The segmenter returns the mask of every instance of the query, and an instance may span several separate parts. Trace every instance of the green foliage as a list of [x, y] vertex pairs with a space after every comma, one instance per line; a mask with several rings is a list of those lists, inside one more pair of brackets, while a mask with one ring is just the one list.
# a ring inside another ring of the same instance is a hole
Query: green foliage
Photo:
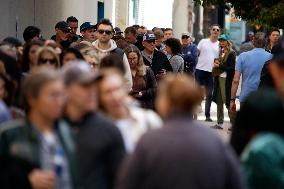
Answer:
[[267, 27], [271, 27], [284, 28], [284, 1], [278, 0], [202, 0], [194, 0], [196, 3], [204, 6], [211, 5], [220, 5], [229, 4], [234, 8], [236, 16], [255, 24], [259, 24]]

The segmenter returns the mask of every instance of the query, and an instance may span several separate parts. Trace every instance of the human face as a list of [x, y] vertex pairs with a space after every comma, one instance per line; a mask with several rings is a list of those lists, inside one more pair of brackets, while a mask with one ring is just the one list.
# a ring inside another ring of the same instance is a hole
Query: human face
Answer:
[[97, 102], [97, 98], [95, 85], [93, 84], [84, 85], [79, 83], [74, 83], [67, 87], [67, 94], [68, 99], [67, 103], [75, 107], [81, 112], [84, 114], [95, 110]]
[[270, 34], [269, 38], [272, 43], [277, 43], [280, 36], [279, 32], [275, 31], [274, 31]]
[[155, 45], [156, 47], [160, 47], [163, 41], [163, 38], [160, 38], [155, 40]]
[[155, 45], [155, 40], [151, 41], [148, 41], [146, 40], [142, 42], [142, 43], [146, 50], [152, 53], [153, 51], [154, 53]]
[[67, 64], [77, 59], [74, 53], [69, 53], [65, 54], [65, 56], [63, 58], [63, 62], [62, 60], [63, 65]]
[[182, 36], [182, 40], [181, 38], [182, 44], [183, 46], [187, 46], [188, 45], [192, 42], [190, 37], [188, 36]]
[[82, 35], [84, 40], [91, 42], [95, 41], [96, 39], [95, 31], [96, 33], [95, 29], [86, 29], [86, 30], [81, 32]]
[[60, 29], [57, 28], [56, 31], [56, 35], [59, 37], [60, 41], [65, 41], [69, 38], [68, 37], [69, 32], [68, 31], [64, 31]]
[[30, 67], [32, 67], [36, 65], [37, 65], [37, 60], [36, 53], [37, 51], [40, 46], [38, 45], [32, 45], [29, 51], [29, 59]]
[[136, 37], [133, 33], [129, 32], [130, 33], [125, 33], [125, 38], [128, 43], [135, 44], [136, 40]]
[[103, 106], [106, 112], [110, 114], [117, 114], [117, 110], [118, 111], [125, 106], [125, 100], [127, 96], [127, 91], [125, 87], [121, 77], [115, 74], [111, 76], [108, 76], [101, 81], [99, 85], [99, 93], [101, 103]]
[[78, 22], [68, 22], [68, 24], [71, 29], [71, 30], [70, 34], [74, 36], [76, 35], [78, 27]]
[[7, 93], [6, 95], [5, 85], [5, 82], [1, 77], [0, 80], [0, 99], [2, 100], [6, 97]]
[[28, 100], [30, 106], [32, 111], [36, 112], [39, 115], [51, 121], [55, 121], [56, 119], [60, 118], [65, 100], [65, 93], [63, 81], [61, 79], [57, 79], [49, 82], [44, 85], [41, 90], [38, 96], [36, 97], [29, 97]]
[[46, 51], [45, 52], [44, 51], [38, 59], [38, 65], [44, 65], [42, 64], [53, 66], [51, 67], [56, 68], [57, 65], [56, 64], [57, 62], [55, 57], [50, 52]]
[[167, 54], [171, 55], [172, 53], [172, 51], [170, 47], [166, 45], [165, 52], [166, 50]]
[[136, 69], [138, 64], [138, 56], [136, 52], [130, 52], [128, 55], [128, 61], [130, 65], [131, 70], [132, 69]]
[[99, 40], [99, 42], [104, 43], [109, 43], [110, 40], [113, 36], [113, 32], [112, 32], [113, 30], [111, 26], [109, 25], [101, 24], [98, 26], [97, 33], [97, 37]]
[[222, 40], [220, 42], [220, 47], [223, 48], [227, 48], [228, 46], [228, 41]]
[[166, 40], [173, 37], [173, 31], [171, 30], [167, 30], [169, 31], [165, 31], [164, 34], [164, 39]]
[[220, 33], [220, 28], [218, 26], [214, 26], [212, 27], [210, 32], [212, 37], [214, 37], [218, 38]]

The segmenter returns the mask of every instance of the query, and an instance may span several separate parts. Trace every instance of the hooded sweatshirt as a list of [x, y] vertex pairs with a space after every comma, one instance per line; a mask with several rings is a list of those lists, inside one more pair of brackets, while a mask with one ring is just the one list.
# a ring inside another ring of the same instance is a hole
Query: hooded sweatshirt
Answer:
[[[111, 51], [116, 50], [114, 49], [118, 48], [115, 41], [111, 39], [110, 42], [111, 47], [110, 48], [105, 50], [98, 48], [99, 40], [97, 40], [91, 44], [95, 47], [95, 56], [96, 62], [100, 63], [100, 62], [105, 56], [109, 55]], [[127, 85], [129, 90], [131, 89], [133, 84], [132, 79], [132, 77], [130, 67], [126, 54], [124, 52], [123, 57], [123, 63], [126, 71], [124, 77], [125, 77], [127, 81]]]

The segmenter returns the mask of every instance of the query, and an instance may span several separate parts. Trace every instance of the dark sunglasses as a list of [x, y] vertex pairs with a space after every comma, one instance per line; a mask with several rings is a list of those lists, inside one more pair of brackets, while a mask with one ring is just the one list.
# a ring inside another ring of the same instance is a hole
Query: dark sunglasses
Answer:
[[147, 43], [155, 43], [156, 40], [146, 40]]
[[188, 36], [182, 36], [182, 39], [188, 39], [190, 37]]
[[53, 64], [57, 64], [55, 63], [57, 62], [56, 59], [39, 59], [39, 64], [47, 64], [48, 62], [53, 65]]
[[213, 28], [212, 30], [214, 31], [218, 31], [219, 33], [220, 29], [216, 28]]
[[108, 30], [99, 30], [97, 31], [101, 34], [106, 33], [107, 35], [111, 35], [112, 33], [112, 31]]

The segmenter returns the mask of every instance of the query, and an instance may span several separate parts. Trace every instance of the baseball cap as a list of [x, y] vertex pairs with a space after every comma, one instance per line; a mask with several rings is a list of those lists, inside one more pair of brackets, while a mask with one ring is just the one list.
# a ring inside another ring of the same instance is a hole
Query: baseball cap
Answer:
[[181, 36], [184, 36], [191, 37], [190, 33], [188, 32], [183, 32]]
[[71, 29], [68, 24], [68, 23], [64, 21], [62, 21], [58, 22], [55, 26], [55, 29], [59, 29], [63, 31], [66, 31], [67, 32], [71, 30]]
[[73, 83], [85, 84], [89, 84], [93, 83], [99, 79], [101, 77], [98, 72], [93, 72], [89, 64], [84, 61], [80, 61], [76, 60], [78, 61], [74, 61], [64, 66], [62, 70], [63, 74], [64, 81], [66, 85], [75, 84]]
[[155, 34], [153, 33], [145, 33], [143, 37], [143, 41], [152, 41], [156, 40]]
[[88, 29], [96, 29], [96, 25], [90, 22], [84, 22], [80, 27], [80, 32]]
[[115, 27], [114, 29], [115, 35], [119, 35], [123, 33], [119, 27]]
[[223, 40], [221, 41], [226, 41], [230, 40], [229, 36], [226, 34], [222, 34], [219, 38], [218, 40], [220, 41]]

